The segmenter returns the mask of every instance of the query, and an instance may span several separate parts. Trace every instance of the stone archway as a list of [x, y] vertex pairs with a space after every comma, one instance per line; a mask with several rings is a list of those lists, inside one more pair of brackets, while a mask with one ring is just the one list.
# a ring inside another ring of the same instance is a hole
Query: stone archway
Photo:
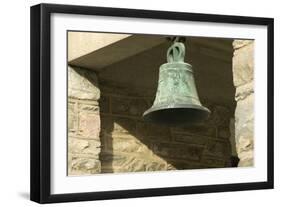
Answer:
[[[253, 160], [253, 62], [253, 42], [240, 40], [230, 41], [221, 44], [211, 39], [199, 40], [195, 38], [191, 39], [189, 55], [191, 63], [196, 67], [206, 69], [213, 72], [205, 74], [203, 70], [198, 72], [197, 83], [200, 89], [204, 88], [198, 93], [203, 94], [203, 101], [213, 112], [209, 120], [201, 126], [187, 127], [165, 128], [144, 123], [141, 119], [141, 115], [151, 104], [157, 77], [158, 66], [166, 60], [158, 57], [165, 57], [165, 39], [153, 36], [112, 36], [107, 39], [100, 34], [92, 38], [102, 38], [105, 47], [96, 46], [93, 40], [89, 41], [86, 39], [91, 37], [90, 33], [83, 39], [79, 33], [76, 40], [74, 35], [71, 40], [75, 42], [76, 46], [69, 50], [85, 45], [85, 41], [92, 44], [87, 45], [87, 50], [79, 49], [79, 56], [71, 55], [68, 69], [69, 75], [68, 112], [69, 116], [68, 141], [68, 175], [81, 175], [108, 172], [127, 172], [184, 169], [204, 168], [213, 167], [231, 167], [231, 156], [236, 156], [236, 150], [240, 159], [239, 166], [253, 166]], [[224, 67], [229, 69], [223, 80], [229, 85], [220, 85]], [[136, 79], [149, 71], [151, 80], [142, 80]], [[208, 77], [209, 82], [219, 84], [213, 88], [201, 77]], [[116, 54], [109, 58], [105, 59], [106, 55], [112, 54], [113, 50]], [[223, 87], [224, 91], [215, 94], [213, 93]], [[124, 74], [134, 80], [129, 83]], [[205, 60], [198, 59], [198, 54], [203, 55]], [[136, 47], [123, 50], [131, 44]], [[133, 72], [129, 70], [131, 66], [135, 66]], [[227, 94], [229, 99], [222, 101]], [[125, 51], [120, 55], [117, 51]], [[139, 64], [138, 60], [142, 60], [143, 64]], [[105, 66], [107, 60], [109, 66]], [[147, 88], [142, 86], [152, 86]], [[227, 107], [230, 103], [231, 107]]]

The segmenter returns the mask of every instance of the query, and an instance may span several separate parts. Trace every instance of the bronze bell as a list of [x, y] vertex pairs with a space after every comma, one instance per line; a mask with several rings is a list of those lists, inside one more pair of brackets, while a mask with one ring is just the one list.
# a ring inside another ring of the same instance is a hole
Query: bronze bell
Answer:
[[185, 52], [185, 47], [183, 43], [179, 42], [174, 42], [167, 52], [167, 63], [160, 65], [158, 85], [156, 96], [153, 104], [151, 108], [144, 112], [143, 117], [145, 121], [162, 124], [170, 125], [172, 126], [182, 124], [195, 124], [202, 121], [208, 117], [210, 113], [209, 109], [201, 105], [197, 92], [195, 85], [193, 74], [192, 66], [189, 64], [184, 62]]

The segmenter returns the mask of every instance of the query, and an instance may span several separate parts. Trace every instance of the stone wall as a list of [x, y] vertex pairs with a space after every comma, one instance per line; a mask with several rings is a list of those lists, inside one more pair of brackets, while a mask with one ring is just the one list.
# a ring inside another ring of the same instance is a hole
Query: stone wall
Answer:
[[212, 113], [209, 119], [200, 125], [189, 127], [185, 126], [179, 127], [165, 127], [144, 122], [141, 117], [144, 111], [151, 107], [153, 101], [153, 97], [144, 97], [140, 94], [134, 93], [132, 88], [114, 87], [108, 86], [100, 80], [98, 85], [97, 75], [92, 71], [79, 68], [69, 67], [68, 72], [68, 175], [85, 175], [99, 173], [172, 170], [205, 168], [220, 167], [227, 167], [231, 165], [230, 124], [230, 120], [233, 115], [227, 107], [207, 102], [203, 104], [208, 107]]
[[126, 91], [130, 90], [132, 94], [132, 89], [116, 87], [111, 89], [104, 87], [101, 83], [101, 97], [100, 101], [101, 119], [101, 141], [102, 145], [100, 157], [101, 163], [101, 172], [126, 172], [149, 171], [174, 170], [179, 169], [192, 169], [230, 166], [231, 148], [229, 139], [230, 135], [229, 124], [231, 113], [226, 107], [215, 105], [208, 105], [212, 112], [211, 116], [204, 124], [193, 127], [178, 127], [170, 128], [144, 122], [141, 117], [144, 111], [152, 105], [153, 97], [142, 97], [139, 95], [133, 95], [128, 96]]
[[236, 94], [235, 98], [237, 102], [237, 105], [235, 113], [235, 129], [236, 147], [239, 159], [240, 159], [239, 166], [253, 166], [254, 158], [253, 160], [254, 152], [253, 154], [254, 144], [254, 72], [253, 74], [254, 66], [254, 41], [250, 40], [235, 40], [233, 43], [234, 52], [233, 61], [233, 81], [236, 88]]
[[100, 139], [100, 123], [99, 106], [98, 101], [100, 97], [100, 92], [98, 85], [97, 78], [94, 72], [89, 71], [77, 68], [68, 67], [68, 175], [83, 175], [97, 173], [101, 172], [101, 164], [99, 158], [101, 144]]

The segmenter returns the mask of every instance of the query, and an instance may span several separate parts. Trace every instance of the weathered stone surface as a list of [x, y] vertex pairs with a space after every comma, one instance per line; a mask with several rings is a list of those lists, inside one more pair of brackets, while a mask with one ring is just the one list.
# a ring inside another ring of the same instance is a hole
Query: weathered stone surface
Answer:
[[244, 124], [238, 131], [237, 135], [238, 139], [239, 151], [237, 152], [242, 153], [244, 151], [249, 151], [247, 150], [253, 149], [253, 131], [254, 129], [252, 120], [249, 120], [248, 123]]
[[85, 113], [89, 113], [93, 114], [91, 113], [99, 114], [99, 107], [98, 102], [94, 101], [90, 102], [92, 103], [79, 103], [79, 111], [83, 111]]
[[68, 175], [84, 175], [98, 173], [101, 171], [101, 167], [99, 159], [100, 148], [101, 146], [99, 138], [100, 126], [99, 108], [97, 100], [99, 99], [100, 95], [96, 74], [94, 72], [79, 68], [74, 68], [69, 66], [68, 69], [68, 141]]
[[138, 159], [135, 157], [127, 157], [127, 161], [126, 165], [124, 165], [120, 168], [116, 168], [119, 169], [118, 172], [138, 172], [145, 171], [146, 169], [146, 160], [142, 159]]
[[239, 167], [245, 167], [254, 166], [254, 160], [252, 156], [249, 156], [249, 157], [241, 159], [240, 160], [238, 166]]
[[166, 170], [166, 163], [146, 157], [131, 156], [127, 154], [121, 154], [115, 153], [113, 154], [103, 154], [102, 159], [101, 157], [102, 165], [102, 172], [134, 172], [147, 171], [151, 171]]
[[89, 140], [73, 138], [69, 137], [68, 139], [69, 153], [78, 154], [83, 153], [81, 154], [98, 155], [100, 152], [100, 145], [101, 147], [100, 141], [94, 140]]
[[254, 154], [253, 151], [254, 147], [253, 130], [253, 120], [249, 120], [249, 121], [238, 130], [237, 130], [239, 134], [237, 134], [237, 151], [239, 159], [240, 159], [239, 166], [247, 166], [246, 164], [250, 164], [248, 166], [253, 166], [253, 158]]
[[100, 158], [102, 165], [102, 172], [116, 172], [120, 171], [116, 169], [121, 169], [128, 164], [127, 159], [128, 161], [128, 156], [125, 154], [118, 154], [116, 153], [112, 154], [112, 152], [110, 153], [103, 152], [100, 157]]
[[95, 138], [99, 137], [100, 131], [100, 116], [97, 114], [91, 114], [84, 111], [81, 111], [79, 114], [79, 128], [78, 135], [85, 138]]
[[249, 44], [247, 45], [236, 50], [235, 50], [233, 58], [233, 78], [234, 84], [236, 87], [244, 84], [249, 82], [253, 80], [254, 76], [253, 69], [254, 71], [254, 44]]
[[175, 143], [154, 143], [152, 147], [153, 151], [153, 152], [162, 157], [174, 158], [178, 158], [183, 159], [200, 161], [204, 148], [203, 146], [199, 145], [187, 145]]
[[161, 163], [157, 161], [153, 161], [151, 162], [147, 162], [146, 167], [145, 165], [145, 170], [148, 171], [159, 171], [166, 170], [167, 168], [166, 163]]
[[[238, 138], [241, 133], [240, 132], [243, 127], [247, 127], [247, 124], [253, 124], [254, 116], [254, 94], [251, 94], [251, 95], [244, 99], [237, 102], [237, 105], [235, 113], [235, 137]], [[253, 128], [251, 127], [251, 135], [249, 136], [253, 138]]]
[[149, 155], [151, 153], [146, 145], [145, 145], [139, 141], [135, 138], [119, 138], [113, 137], [112, 140], [112, 150], [115, 151], [130, 153], [141, 153]]
[[131, 135], [129, 136], [117, 136], [117, 137], [113, 134], [102, 133], [101, 140], [102, 138], [103, 145], [103, 149], [107, 151], [116, 152], [132, 153], [132, 154], [136, 153], [145, 155], [149, 155], [152, 153], [151, 152], [148, 147], [148, 146], [142, 143], [135, 137]]
[[68, 101], [68, 132], [72, 133], [76, 132], [78, 125], [77, 126], [78, 121], [77, 108], [76, 104], [73, 102]]
[[69, 175], [83, 175], [99, 173], [101, 172], [101, 165], [100, 161], [94, 158], [89, 157], [85, 158], [81, 158], [79, 157], [73, 156], [70, 163], [69, 162], [70, 166]]
[[68, 69], [68, 97], [70, 97], [80, 99], [98, 100], [100, 97], [100, 91], [98, 87], [98, 83], [96, 74], [92, 71], [86, 70], [87, 69], [76, 68], [69, 66]]
[[253, 40], [234, 40], [233, 43], [233, 47], [234, 49], [238, 49], [245, 46], [249, 44], [252, 44], [253, 42]]
[[117, 166], [121, 166], [125, 164], [127, 158], [126, 154], [119, 154], [105, 151], [100, 154], [100, 159], [102, 164], [102, 168], [105, 169], [112, 169]]
[[253, 153], [254, 145], [254, 94], [252, 93], [243, 99], [238, 101], [235, 113], [235, 127], [236, 149], [240, 160], [239, 165], [240, 166], [253, 166], [253, 161], [254, 151]]
[[254, 93], [254, 82], [252, 81], [248, 83], [247, 83], [236, 88], [236, 91], [235, 100], [238, 101], [245, 99], [245, 98], [253, 93]]
[[111, 98], [111, 109], [113, 114], [118, 114], [134, 116], [141, 116], [145, 110], [149, 107], [146, 100], [145, 99], [135, 98], [129, 98], [113, 96]]

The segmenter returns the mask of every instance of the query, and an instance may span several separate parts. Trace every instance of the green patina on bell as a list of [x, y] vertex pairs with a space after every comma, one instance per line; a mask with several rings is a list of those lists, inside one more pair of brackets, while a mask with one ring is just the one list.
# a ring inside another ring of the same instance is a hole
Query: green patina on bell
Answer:
[[156, 96], [153, 104], [151, 108], [144, 112], [143, 117], [145, 121], [156, 123], [169, 125], [190, 124], [195, 124], [204, 120], [209, 116], [210, 112], [206, 107], [202, 106], [198, 97], [197, 91], [195, 85], [192, 68], [190, 64], [184, 62], [185, 52], [185, 47], [183, 43], [179, 42], [174, 42], [172, 46], [168, 49], [167, 54], [167, 63], [160, 66], [158, 86]]

